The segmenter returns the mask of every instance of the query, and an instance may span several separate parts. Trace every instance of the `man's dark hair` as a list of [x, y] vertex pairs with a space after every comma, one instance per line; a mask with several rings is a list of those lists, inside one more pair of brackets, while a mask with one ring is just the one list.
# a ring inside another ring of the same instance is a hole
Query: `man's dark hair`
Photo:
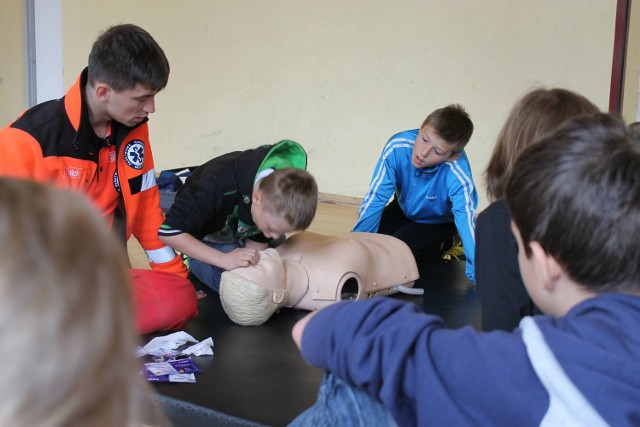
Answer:
[[96, 81], [102, 81], [118, 92], [134, 88], [138, 83], [154, 91], [162, 90], [167, 84], [170, 71], [169, 63], [162, 49], [148, 32], [134, 24], [124, 24], [111, 27], [103, 33], [99, 37], [94, 43], [88, 59], [88, 80], [91, 85], [95, 85]]
[[616, 115], [597, 113], [569, 120], [555, 132], [525, 149], [518, 158], [507, 186], [506, 197], [513, 219], [521, 235], [527, 258], [531, 256], [530, 242], [537, 241], [564, 269], [571, 279], [593, 292], [636, 292], [640, 287], [640, 245], [638, 241], [640, 234], [640, 141], [634, 139], [621, 119]]

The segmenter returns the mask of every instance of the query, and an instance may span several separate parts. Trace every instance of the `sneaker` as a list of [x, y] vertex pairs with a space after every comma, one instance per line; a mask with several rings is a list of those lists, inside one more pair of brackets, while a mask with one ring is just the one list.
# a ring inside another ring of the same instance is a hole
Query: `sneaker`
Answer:
[[466, 258], [464, 254], [464, 250], [461, 242], [458, 236], [453, 236], [453, 245], [448, 249], [442, 252], [441, 257], [442, 259], [449, 260], [466, 261]]

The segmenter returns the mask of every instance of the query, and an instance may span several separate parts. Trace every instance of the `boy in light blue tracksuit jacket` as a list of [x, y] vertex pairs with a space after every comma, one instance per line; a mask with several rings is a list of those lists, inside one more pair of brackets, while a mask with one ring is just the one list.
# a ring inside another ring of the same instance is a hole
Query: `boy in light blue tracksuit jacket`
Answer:
[[477, 332], [470, 326], [458, 329], [446, 329], [438, 317], [422, 313], [415, 305], [385, 297], [359, 302], [340, 302], [305, 317], [294, 326], [292, 335], [307, 362], [328, 372], [322, 384], [317, 403], [291, 423], [295, 426], [389, 425], [412, 426], [640, 426], [640, 244], [640, 138], [633, 138], [618, 115], [598, 113], [572, 119], [552, 134], [526, 148], [517, 159], [505, 194], [512, 216], [512, 229], [518, 245], [518, 262], [526, 290], [545, 315], [524, 318], [514, 331]]
[[391, 137], [385, 146], [375, 168], [368, 192], [363, 200], [353, 232], [375, 232], [392, 235], [407, 243], [416, 256], [436, 256], [452, 245], [454, 236], [458, 234], [462, 242], [466, 259], [466, 273], [469, 280], [474, 281], [475, 226], [478, 197], [467, 156], [463, 151], [473, 132], [473, 124], [463, 107], [459, 105], [450, 105], [431, 113], [423, 122], [421, 128], [398, 133]]

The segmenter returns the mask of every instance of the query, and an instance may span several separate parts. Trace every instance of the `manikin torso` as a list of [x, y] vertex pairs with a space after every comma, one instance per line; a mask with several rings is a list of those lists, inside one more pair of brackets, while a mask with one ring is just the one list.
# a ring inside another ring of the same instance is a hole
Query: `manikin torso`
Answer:
[[285, 306], [308, 310], [315, 310], [344, 299], [367, 299], [377, 295], [387, 295], [397, 292], [396, 285], [411, 287], [419, 276], [414, 257], [407, 245], [398, 239], [391, 236], [371, 233], [355, 232], [340, 236], [332, 236], [306, 231], [297, 233], [276, 248], [268, 249], [261, 252], [259, 262], [252, 266], [232, 270], [232, 272], [261, 285], [274, 290], [274, 299], [288, 297]]

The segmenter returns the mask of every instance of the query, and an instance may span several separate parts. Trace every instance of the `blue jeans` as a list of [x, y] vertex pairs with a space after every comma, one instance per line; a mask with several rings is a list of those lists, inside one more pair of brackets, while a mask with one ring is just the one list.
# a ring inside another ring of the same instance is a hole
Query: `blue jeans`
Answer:
[[[188, 257], [190, 272], [203, 283], [217, 292], [219, 292], [220, 281], [221, 275], [225, 270], [219, 267]], [[223, 253], [228, 253], [240, 247], [243, 247], [242, 243], [238, 241], [237, 242], [221, 244], [203, 241], [207, 245]]]
[[376, 399], [363, 390], [351, 386], [330, 373], [326, 373], [320, 386], [316, 403], [300, 415], [289, 424], [290, 427], [303, 427], [307, 426], [320, 427], [338, 427], [342, 426], [355, 427], [391, 427], [397, 425], [385, 407]]

